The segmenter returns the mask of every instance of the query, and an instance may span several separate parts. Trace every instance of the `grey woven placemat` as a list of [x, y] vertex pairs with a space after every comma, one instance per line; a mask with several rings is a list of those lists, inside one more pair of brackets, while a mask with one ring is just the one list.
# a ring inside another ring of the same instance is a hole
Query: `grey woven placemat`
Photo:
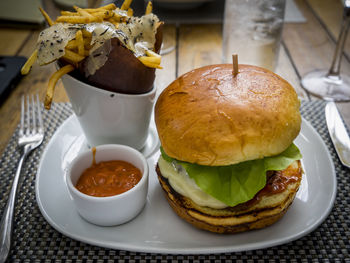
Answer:
[[[46, 129], [46, 137], [44, 142], [27, 160], [22, 170], [23, 180], [17, 200], [14, 233], [14, 242], [8, 262], [105, 262], [128, 261], [163, 262], [171, 260], [190, 262], [228, 261], [235, 262], [257, 261], [261, 262], [326, 261], [350, 262], [350, 170], [340, 164], [327, 132], [324, 114], [325, 103], [321, 101], [302, 102], [301, 112], [304, 118], [308, 120], [319, 133], [325, 142], [329, 149], [335, 165], [338, 183], [338, 190], [335, 205], [330, 215], [316, 230], [300, 239], [290, 243], [266, 249], [243, 252], [208, 255], [168, 255], [139, 253], [117, 250], [107, 249], [89, 245], [66, 237], [55, 230], [45, 221], [38, 208], [35, 197], [35, 177], [40, 157], [47, 143], [61, 123], [72, 113], [69, 104], [54, 104], [52, 109], [44, 113]], [[15, 171], [19, 154], [17, 150], [16, 133], [11, 139], [1, 158], [0, 169], [0, 211], [1, 215], [5, 206], [12, 178]]]

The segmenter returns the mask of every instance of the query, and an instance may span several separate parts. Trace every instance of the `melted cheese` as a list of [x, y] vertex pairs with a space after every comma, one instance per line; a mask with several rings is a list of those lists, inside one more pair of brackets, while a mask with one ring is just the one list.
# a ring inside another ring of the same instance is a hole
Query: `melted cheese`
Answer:
[[108, 59], [109, 54], [111, 50], [111, 40], [109, 39], [105, 41], [103, 45], [96, 49], [92, 52], [90, 50], [90, 55], [87, 57], [86, 64], [85, 76], [87, 77], [90, 75], [94, 75], [96, 71], [104, 65]]
[[227, 207], [227, 205], [204, 192], [199, 188], [193, 179], [189, 177], [184, 168], [177, 169], [178, 164], [176, 165], [165, 160], [160, 156], [158, 163], [159, 168], [163, 176], [168, 179], [169, 183], [174, 190], [180, 194], [191, 199], [192, 201], [201, 206], [205, 206], [210, 207], [216, 209], [221, 209]]
[[[83, 24], [57, 23], [42, 31], [39, 36], [37, 44], [38, 53], [37, 60], [40, 65], [44, 65], [52, 62], [60, 58], [65, 55], [65, 47], [70, 40], [74, 39], [78, 30], [84, 29], [92, 33], [92, 38], [90, 44], [92, 47], [89, 54], [88, 63], [88, 68], [86, 75], [93, 75], [98, 69], [104, 65], [108, 58], [109, 53], [111, 49], [110, 38], [118, 38], [127, 48], [133, 52], [136, 57], [145, 56], [147, 50], [153, 50], [156, 41], [155, 36], [157, 32], [157, 26], [159, 19], [153, 14], [149, 14], [139, 18], [137, 17], [130, 17], [125, 24], [120, 24], [117, 30], [112, 23], [107, 22]], [[120, 16], [127, 16], [126, 12], [121, 10], [118, 14]]]
[[112, 24], [108, 22], [105, 22], [101, 23], [91, 23], [86, 25], [85, 28], [88, 31], [92, 33], [92, 38], [90, 44], [92, 47], [90, 51], [90, 54], [102, 46], [103, 46], [106, 41], [111, 39], [112, 38], [117, 37], [117, 35], [115, 32], [115, 26]]
[[37, 60], [40, 65], [44, 65], [52, 62], [62, 57], [65, 53], [65, 47], [69, 41], [75, 38], [76, 31], [80, 28], [71, 24], [67, 24], [57, 23], [46, 29], [41, 32], [38, 39], [37, 46], [38, 51]]
[[[74, 39], [78, 30], [86, 29], [88, 31], [92, 33], [92, 39], [90, 43], [93, 46], [89, 53], [96, 55], [94, 52], [104, 45], [106, 41], [116, 36], [115, 30], [115, 26], [113, 24], [106, 22], [101, 23], [79, 24], [59, 23], [55, 24], [48, 28], [42, 31], [39, 36], [37, 44], [38, 52], [38, 62], [41, 66], [52, 62], [56, 60], [65, 55], [65, 47], [70, 40]], [[102, 63], [98, 63], [101, 67], [105, 61]]]
[[126, 24], [119, 24], [117, 31], [117, 36], [122, 43], [134, 53], [136, 57], [144, 56], [146, 50], [153, 50], [156, 40], [155, 36], [157, 32], [157, 26], [159, 19], [153, 14], [149, 14], [141, 17], [140, 18], [136, 17], [131, 17]]

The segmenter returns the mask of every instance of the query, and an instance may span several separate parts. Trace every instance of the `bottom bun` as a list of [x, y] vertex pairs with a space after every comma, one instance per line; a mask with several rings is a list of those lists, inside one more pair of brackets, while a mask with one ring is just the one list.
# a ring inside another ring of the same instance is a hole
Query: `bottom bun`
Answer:
[[217, 233], [234, 233], [263, 228], [268, 226], [279, 220], [286, 212], [292, 203], [299, 188], [302, 174], [301, 163], [297, 161], [283, 171], [273, 172], [283, 176], [297, 178], [297, 180], [287, 180], [285, 189], [270, 194], [265, 188], [258, 193], [253, 200], [247, 202], [233, 207], [229, 207], [222, 209], [215, 209], [198, 205], [188, 198], [176, 192], [171, 186], [166, 178], [162, 176], [158, 164], [156, 168], [159, 181], [165, 193], [167, 200], [176, 213], [185, 220], [198, 228]]

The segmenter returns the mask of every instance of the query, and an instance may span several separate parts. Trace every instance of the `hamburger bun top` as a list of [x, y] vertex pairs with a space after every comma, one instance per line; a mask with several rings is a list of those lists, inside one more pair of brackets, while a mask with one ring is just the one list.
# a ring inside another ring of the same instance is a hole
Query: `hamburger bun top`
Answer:
[[232, 64], [221, 64], [207, 66], [191, 71], [181, 76], [169, 85], [160, 95], [155, 106], [155, 120], [160, 140], [165, 153], [171, 157], [179, 160], [202, 165], [216, 166], [233, 164], [279, 154], [291, 144], [300, 131], [301, 119], [299, 109], [300, 103], [293, 87], [281, 77], [268, 70], [259, 67], [247, 65], [239, 65], [239, 71], [235, 78], [232, 73]]

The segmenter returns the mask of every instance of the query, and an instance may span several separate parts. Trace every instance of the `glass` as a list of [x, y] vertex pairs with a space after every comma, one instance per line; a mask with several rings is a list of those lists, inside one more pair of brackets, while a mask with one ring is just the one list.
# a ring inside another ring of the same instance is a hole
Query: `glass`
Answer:
[[324, 99], [324, 100], [339, 101], [350, 101], [350, 74], [344, 74], [340, 75], [341, 61], [345, 43], [350, 24], [350, 0], [346, 0], [344, 3], [344, 11], [343, 20], [341, 28], [331, 66], [329, 70], [319, 70], [313, 71], [307, 74], [302, 78], [301, 83], [304, 89], [305, 89], [314, 95]]
[[278, 56], [281, 36], [283, 25], [286, 0], [226, 0], [225, 5], [223, 32], [223, 63], [232, 63], [232, 54], [238, 54], [239, 64], [249, 64], [263, 67], [274, 71], [276, 67]]

